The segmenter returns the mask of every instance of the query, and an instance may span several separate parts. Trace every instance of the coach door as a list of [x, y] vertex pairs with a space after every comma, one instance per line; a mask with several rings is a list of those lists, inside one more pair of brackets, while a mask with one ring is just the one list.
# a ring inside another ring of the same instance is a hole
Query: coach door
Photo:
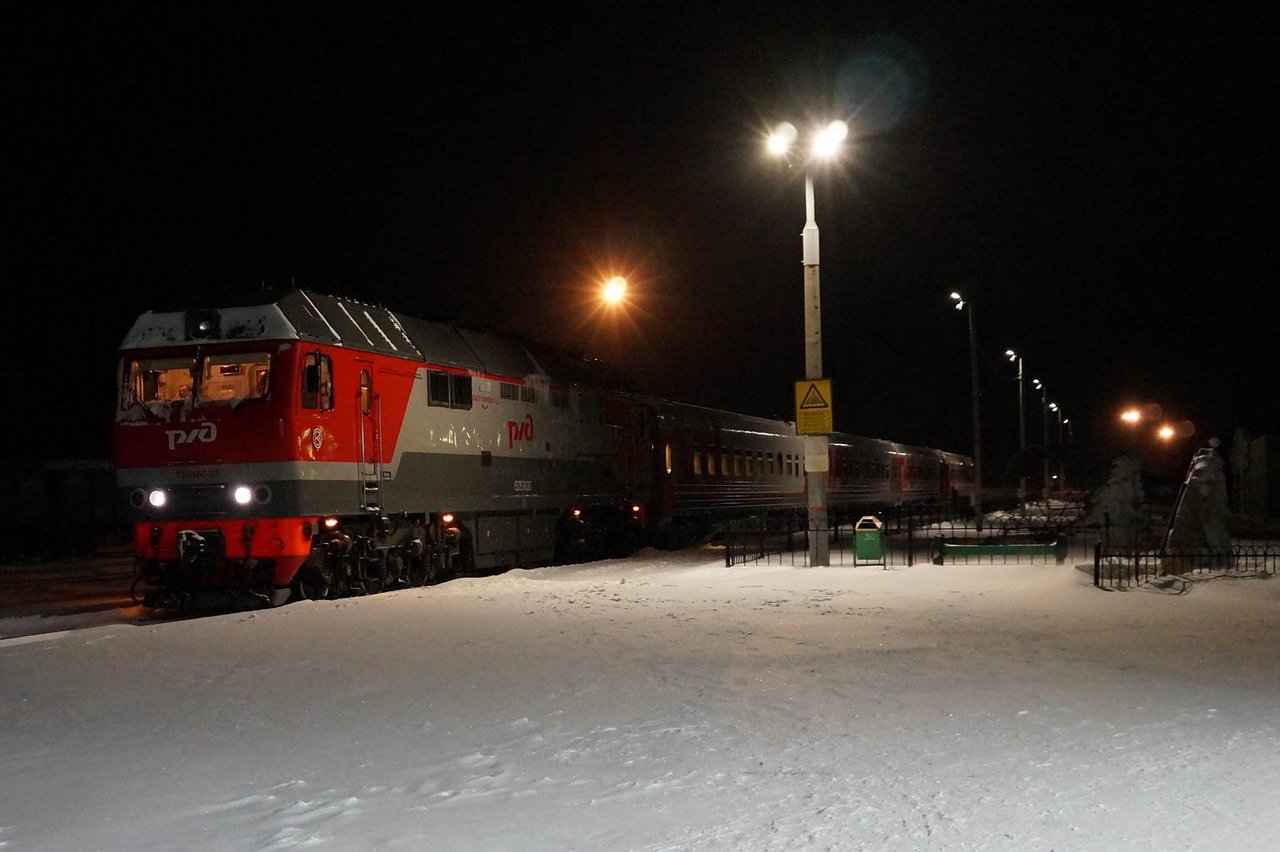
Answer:
[[358, 385], [357, 416], [359, 420], [358, 437], [358, 476], [361, 492], [360, 498], [362, 509], [377, 510], [381, 508], [381, 478], [382, 474], [381, 455], [381, 411], [380, 398], [374, 387], [372, 363], [361, 360], [356, 362], [359, 369]]
[[901, 455], [893, 455], [891, 459], [890, 472], [890, 495], [894, 504], [898, 506], [902, 503], [907, 484], [906, 459]]

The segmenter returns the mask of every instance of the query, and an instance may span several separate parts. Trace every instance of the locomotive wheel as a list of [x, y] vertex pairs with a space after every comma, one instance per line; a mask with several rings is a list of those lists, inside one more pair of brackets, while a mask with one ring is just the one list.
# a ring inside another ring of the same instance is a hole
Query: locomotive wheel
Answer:
[[295, 577], [292, 586], [294, 600], [322, 600], [328, 598], [331, 592], [332, 582], [332, 574], [328, 569], [312, 566], [304, 566]]
[[451, 556], [446, 549], [441, 549], [437, 552], [430, 553], [422, 560], [423, 572], [423, 585], [433, 585], [447, 581], [455, 576]]
[[420, 557], [409, 557], [405, 574], [407, 585], [411, 587], [419, 587], [427, 585], [430, 581], [431, 572], [427, 555]]

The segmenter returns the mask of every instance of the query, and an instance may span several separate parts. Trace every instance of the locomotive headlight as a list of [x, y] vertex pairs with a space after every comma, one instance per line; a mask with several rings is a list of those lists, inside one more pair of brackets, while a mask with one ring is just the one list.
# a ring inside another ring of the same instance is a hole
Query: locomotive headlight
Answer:
[[167, 495], [165, 491], [161, 489], [154, 489], [148, 493], [148, 501], [153, 508], [161, 508], [167, 503]]
[[446, 512], [441, 515], [440, 519], [442, 523], [447, 525], [453, 523], [454, 519], [454, 514]]
[[253, 499], [252, 490], [246, 486], [237, 486], [233, 492], [233, 500], [239, 505], [246, 505]]

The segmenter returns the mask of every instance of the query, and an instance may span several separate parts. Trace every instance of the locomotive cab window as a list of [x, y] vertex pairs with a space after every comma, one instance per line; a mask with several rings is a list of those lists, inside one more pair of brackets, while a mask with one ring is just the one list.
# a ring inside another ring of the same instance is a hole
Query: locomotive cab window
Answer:
[[306, 409], [333, 410], [332, 364], [331, 358], [318, 352], [307, 355], [304, 363], [302, 392], [301, 397], [302, 407]]
[[223, 353], [205, 355], [201, 362], [200, 381], [196, 394], [197, 404], [229, 404], [235, 406], [247, 400], [267, 397], [271, 355], [265, 352]]
[[121, 401], [121, 410], [127, 409], [137, 403], [157, 413], [170, 404], [182, 402], [190, 398], [194, 386], [195, 362], [194, 357], [176, 358], [152, 358], [130, 361], [124, 384], [125, 392]]

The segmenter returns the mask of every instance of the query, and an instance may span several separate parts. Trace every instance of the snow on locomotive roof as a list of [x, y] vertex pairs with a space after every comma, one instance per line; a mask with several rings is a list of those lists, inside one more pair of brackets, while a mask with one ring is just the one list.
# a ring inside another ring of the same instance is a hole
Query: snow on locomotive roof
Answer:
[[434, 364], [515, 377], [544, 374], [540, 364], [519, 343], [443, 324], [404, 316], [381, 307], [296, 288], [265, 302], [191, 310], [147, 311], [136, 321], [122, 343], [121, 349], [147, 349], [192, 343], [291, 339], [312, 341], [426, 361]]

